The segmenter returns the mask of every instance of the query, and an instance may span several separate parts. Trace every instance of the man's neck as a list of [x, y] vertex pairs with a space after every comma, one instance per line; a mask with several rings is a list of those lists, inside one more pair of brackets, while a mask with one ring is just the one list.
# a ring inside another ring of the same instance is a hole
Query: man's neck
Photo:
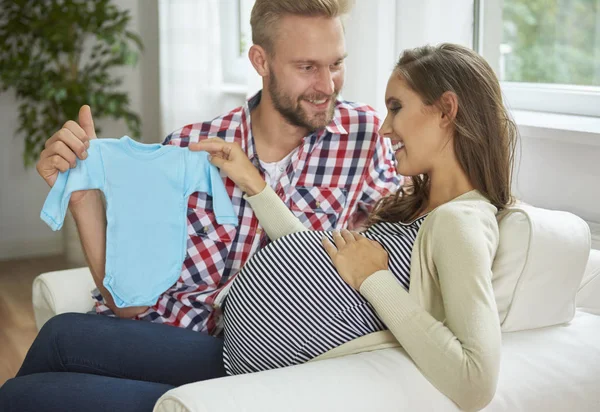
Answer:
[[296, 148], [301, 145], [303, 140], [309, 133], [307, 129], [301, 127], [290, 125], [273, 106], [268, 95], [263, 92], [261, 100], [251, 113], [251, 121], [256, 153], [261, 160], [267, 163], [275, 162], [281, 160]]

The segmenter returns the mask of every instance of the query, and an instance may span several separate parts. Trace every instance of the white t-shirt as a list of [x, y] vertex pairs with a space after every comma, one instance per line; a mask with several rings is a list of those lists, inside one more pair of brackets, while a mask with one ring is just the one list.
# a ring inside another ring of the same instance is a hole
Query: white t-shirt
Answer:
[[260, 164], [265, 171], [265, 178], [266, 182], [271, 188], [275, 189], [281, 177], [285, 172], [291, 160], [292, 155], [299, 149], [295, 149], [282, 159], [276, 162], [267, 163], [260, 160]]

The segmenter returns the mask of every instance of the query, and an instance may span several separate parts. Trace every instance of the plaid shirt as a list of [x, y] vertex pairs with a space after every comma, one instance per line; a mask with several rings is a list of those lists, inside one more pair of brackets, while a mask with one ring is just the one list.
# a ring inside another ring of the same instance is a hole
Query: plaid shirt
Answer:
[[[338, 100], [332, 122], [325, 128], [308, 135], [293, 156], [275, 191], [297, 217], [311, 230], [332, 230], [346, 227], [352, 214], [360, 208], [370, 210], [376, 201], [398, 189], [400, 181], [395, 169], [395, 160], [388, 140], [378, 135], [379, 120], [374, 110], [367, 106]], [[180, 277], [174, 285], [160, 296], [156, 304], [135, 318], [211, 333], [220, 332], [220, 312], [215, 309], [215, 298], [227, 283], [232, 280], [244, 264], [260, 247], [264, 247], [269, 241], [248, 203], [244, 200], [242, 191], [226, 176], [222, 175], [229, 195], [239, 219], [239, 226], [216, 224], [211, 197], [204, 193], [195, 193], [189, 197], [187, 213], [188, 223], [187, 253]], [[260, 102], [260, 91], [247, 104], [209, 122], [188, 125], [168, 136], [163, 143], [184, 147], [199, 140], [215, 137], [239, 144], [256, 167], [264, 174], [257, 155], [252, 134], [250, 112]], [[92, 293], [97, 300], [96, 313], [112, 315], [97, 289]]]

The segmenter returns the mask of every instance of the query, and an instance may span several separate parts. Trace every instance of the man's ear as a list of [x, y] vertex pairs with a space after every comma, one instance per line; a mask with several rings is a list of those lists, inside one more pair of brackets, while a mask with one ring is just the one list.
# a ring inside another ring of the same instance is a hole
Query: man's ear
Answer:
[[442, 113], [441, 118], [441, 126], [447, 126], [452, 125], [456, 117], [458, 110], [458, 97], [454, 92], [448, 91], [441, 96], [440, 100], [440, 104]]
[[249, 50], [248, 55], [250, 61], [252, 65], [260, 76], [263, 77], [268, 76], [269, 72], [269, 67], [267, 57], [267, 52], [260, 46], [256, 45], [252, 45]]

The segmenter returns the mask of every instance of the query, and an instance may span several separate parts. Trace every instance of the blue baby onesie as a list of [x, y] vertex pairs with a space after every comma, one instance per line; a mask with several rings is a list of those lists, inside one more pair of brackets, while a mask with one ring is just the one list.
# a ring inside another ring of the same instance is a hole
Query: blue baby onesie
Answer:
[[141, 144], [124, 135], [121, 139], [101, 139], [91, 140], [86, 160], [77, 160], [77, 166], [59, 175], [46, 200], [40, 216], [55, 232], [62, 227], [72, 192], [87, 189], [99, 189], [104, 193], [107, 203], [107, 233], [105, 277], [103, 284], [109, 291], [118, 307], [154, 305], [161, 294], [175, 283], [179, 276], [186, 252], [187, 232], [187, 219], [186, 215], [188, 198], [193, 192], [202, 191], [212, 196], [217, 223], [237, 225], [238, 221], [218, 169], [209, 163], [207, 152], [193, 152], [186, 148], [156, 144]]

